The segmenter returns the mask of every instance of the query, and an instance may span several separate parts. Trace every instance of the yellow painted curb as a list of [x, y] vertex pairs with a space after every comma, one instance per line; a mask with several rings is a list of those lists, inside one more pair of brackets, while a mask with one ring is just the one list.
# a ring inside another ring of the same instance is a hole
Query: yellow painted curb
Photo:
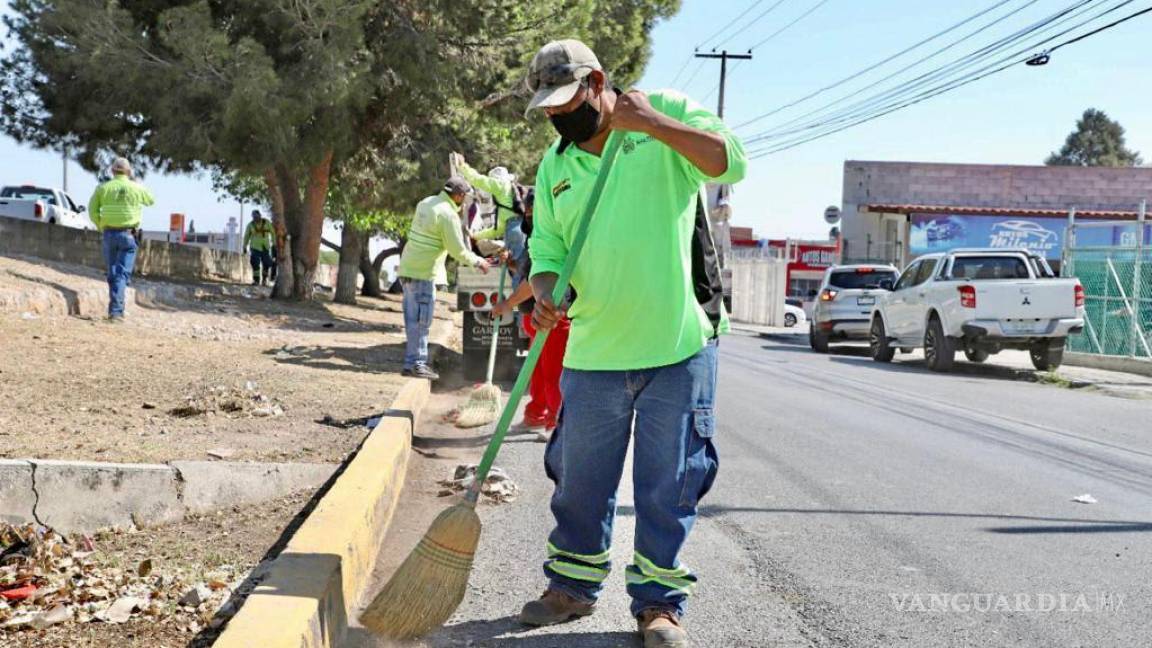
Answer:
[[373, 430], [351, 462], [268, 569], [267, 575], [249, 597], [214, 644], [214, 648], [334, 648], [344, 637], [347, 627], [347, 611], [358, 599], [371, 576], [379, 548], [387, 530], [404, 483], [415, 423], [430, 394], [430, 383], [424, 380], [410, 380], [401, 390], [384, 419]]

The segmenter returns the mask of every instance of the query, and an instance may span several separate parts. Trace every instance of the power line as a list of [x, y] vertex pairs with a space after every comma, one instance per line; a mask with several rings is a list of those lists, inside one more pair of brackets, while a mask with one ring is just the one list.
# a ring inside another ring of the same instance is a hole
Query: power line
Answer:
[[745, 25], [735, 33], [729, 36], [724, 42], [725, 43], [730, 42], [737, 37], [749, 29], [781, 5], [788, 0], [778, 0], [767, 9]]
[[771, 34], [748, 49], [751, 51], [761, 46], [770, 41], [780, 34], [787, 30], [814, 12], [830, 0], [822, 0], [792, 21]]
[[[903, 103], [904, 97], [873, 109], [871, 113], [860, 111], [832, 120], [779, 133], [768, 139], [792, 136], [824, 126], [834, 127], [816, 135], [804, 134], [786, 141], [767, 144], [766, 150], [780, 147], [789, 149], [794, 142], [811, 141], [871, 120], [971, 83], [1030, 59], [1031, 55], [1019, 60], [1012, 60], [1023, 54], [1031, 52], [1036, 48], [1071, 32], [1133, 1], [1128, 0], [1120, 5], [1109, 9], [1053, 36], [1025, 47], [984, 67], [915, 95], [910, 100]], [[836, 127], [846, 122], [850, 122], [846, 126]], [[1005, 65], [995, 67], [1007, 61]]]
[[1059, 44], [1049, 49], [1045, 52], [1049, 54], [1067, 45], [1071, 45], [1084, 39], [1116, 26], [1146, 13], [1152, 12], [1152, 7], [1149, 7], [1106, 25], [1087, 33]]
[[685, 82], [681, 88], [686, 90], [693, 80], [698, 76], [699, 72], [703, 69], [705, 62], [702, 58], [697, 64], [696, 68], [693, 72]]
[[709, 43], [750, 12], [755, 8], [763, 3], [766, 0], [757, 0], [742, 12], [710, 36], [702, 41], [696, 47], [697, 50], [706, 47], [708, 43]]
[[[821, 6], [830, 0], [822, 0], [800, 16], [771, 34], [766, 38], [747, 50], [750, 55], [752, 50], [766, 43], [793, 26], [808, 16]], [[706, 101], [721, 88], [723, 81], [712, 88], [705, 96], [703, 101]], [[733, 67], [731, 73], [734, 75], [744, 61], [740, 59]]]
[[[737, 125], [733, 128], [738, 129], [767, 118], [784, 110], [798, 105], [823, 93], [840, 86], [892, 61], [948, 33], [1014, 0], [1000, 0], [997, 3], [940, 32], [918, 42], [911, 46], [834, 83], [830, 84], [794, 101], [779, 106], [766, 113]], [[1026, 4], [992, 23], [999, 22], [1040, 0], [1029, 0]]]
[[677, 73], [670, 83], [667, 84], [667, 87], [675, 87], [677, 82], [683, 74], [689, 63], [693, 59], [690, 53], [678, 67]]
[[[821, 117], [816, 117], [830, 108], [855, 97], [918, 65], [914, 63], [863, 88], [766, 131], [745, 139], [746, 143], [772, 139], [850, 120], [871, 109], [877, 104], [907, 95], [939, 79], [958, 74], [1033, 34], [1042, 33], [1073, 19], [1088, 10], [1087, 5], [1097, 0], [1081, 0], [1076, 3], [1027, 27], [907, 81]], [[1121, 4], [1108, 9], [1078, 25], [1074, 29], [1134, 1], [1126, 0]], [[816, 120], [804, 123], [809, 117]]]
[[[706, 38], [696, 46], [696, 52], [700, 52], [700, 47], [704, 47], [722, 33], [754, 9], [763, 4], [766, 0], [756, 0], [739, 14], [720, 28], [711, 36]], [[676, 70], [676, 74], [671, 83], [668, 84], [668, 88], [675, 88], [676, 84], [684, 74], [684, 70], [689, 68], [688, 64], [692, 59], [692, 53], [684, 57], [684, 62], [680, 63], [680, 68]], [[700, 65], [696, 66], [695, 73], [699, 73], [699, 69], [704, 65], [704, 61], [700, 61]], [[683, 83], [686, 87], [692, 81], [690, 80]]]
[[872, 103], [918, 88], [935, 79], [961, 70], [1038, 31], [1052, 27], [1053, 22], [1077, 10], [1082, 9], [1096, 0], [1079, 0], [1072, 5], [980, 48], [893, 87], [834, 111], [828, 112], [833, 108], [889, 81], [984, 31], [989, 25], [985, 25], [946, 45], [938, 50], [867, 85], [808, 112], [755, 135], [750, 138], [757, 141], [783, 135], [796, 130], [803, 130], [805, 126], [788, 130], [788, 127], [803, 123], [811, 118], [817, 118], [806, 125], [814, 127], [865, 108]]
[[[889, 107], [885, 110], [840, 127], [820, 133], [772, 145], [753, 153], [748, 158], [755, 159], [781, 152], [873, 120], [901, 109], [927, 100], [998, 73], [1034, 58], [1030, 55], [990, 69], [987, 67], [962, 79], [956, 80], [915, 97], [911, 100], [901, 104]], [[1072, 44], [1145, 14], [1152, 12], [1152, 7], [1148, 7], [1102, 27], [1060, 43], [1045, 52], [1050, 53], [1067, 45]], [[1099, 17], [1098, 16], [1032, 46], [1033, 49], [1070, 32]]]

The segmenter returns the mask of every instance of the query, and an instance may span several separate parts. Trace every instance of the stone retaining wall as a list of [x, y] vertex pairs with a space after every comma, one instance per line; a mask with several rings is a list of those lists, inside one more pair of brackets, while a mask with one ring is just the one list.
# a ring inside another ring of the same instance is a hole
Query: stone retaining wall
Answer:
[[[105, 266], [102, 249], [102, 235], [97, 232], [4, 217], [0, 217], [0, 253], [31, 256], [50, 260], [73, 263], [103, 270]], [[237, 253], [157, 241], [143, 241], [137, 256], [136, 273], [142, 275], [197, 281], [202, 280], [248, 281], [250, 271], [245, 257]]]

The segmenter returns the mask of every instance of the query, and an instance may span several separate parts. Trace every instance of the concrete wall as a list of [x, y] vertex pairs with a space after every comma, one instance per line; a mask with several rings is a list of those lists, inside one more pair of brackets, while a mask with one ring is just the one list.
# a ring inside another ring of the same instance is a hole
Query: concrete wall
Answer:
[[848, 257], [863, 258], [871, 235], [871, 260], [890, 260], [883, 256], [907, 242], [905, 216], [861, 213], [857, 208], [870, 204], [915, 204], [1030, 209], [1135, 210], [1142, 199], [1152, 199], [1152, 167], [1127, 168], [1030, 166], [857, 161], [845, 161], [843, 182], [843, 232]]
[[[101, 233], [43, 224], [36, 222], [0, 217], [0, 253], [25, 255], [104, 269]], [[246, 259], [240, 254], [210, 249], [153, 241], [144, 241], [137, 256], [136, 267], [137, 274], [188, 280], [223, 280], [237, 282], [248, 281], [250, 270]]]
[[736, 321], [765, 326], [783, 326], [784, 307], [786, 292], [787, 263], [782, 259], [760, 259], [756, 260], [733, 260], [730, 266], [732, 273], [732, 319]]

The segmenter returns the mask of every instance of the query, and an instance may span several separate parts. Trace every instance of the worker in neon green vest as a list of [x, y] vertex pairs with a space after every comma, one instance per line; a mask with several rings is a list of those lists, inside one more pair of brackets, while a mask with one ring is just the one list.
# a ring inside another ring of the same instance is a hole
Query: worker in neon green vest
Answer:
[[243, 248], [249, 254], [253, 277], [252, 285], [264, 285], [271, 281], [274, 264], [272, 252], [275, 242], [275, 232], [272, 223], [263, 217], [259, 209], [254, 209], [251, 214], [252, 218], [244, 233]]

